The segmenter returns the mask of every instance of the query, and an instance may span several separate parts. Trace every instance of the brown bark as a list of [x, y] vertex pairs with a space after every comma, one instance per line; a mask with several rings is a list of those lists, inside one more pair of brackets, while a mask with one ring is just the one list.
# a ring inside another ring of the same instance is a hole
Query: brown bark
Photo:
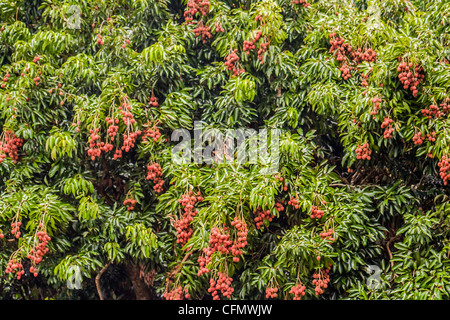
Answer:
[[104, 297], [101, 289], [100, 282], [100, 278], [102, 275], [110, 265], [112, 263], [107, 263], [109, 264], [105, 265], [97, 275], [95, 279], [95, 281], [99, 297], [100, 300], [104, 300]]
[[126, 262], [126, 269], [129, 277], [132, 283], [134, 291], [136, 296], [136, 300], [152, 300], [154, 297], [152, 290], [146, 285], [144, 280], [140, 277], [140, 267], [132, 262], [128, 262], [127, 264]]

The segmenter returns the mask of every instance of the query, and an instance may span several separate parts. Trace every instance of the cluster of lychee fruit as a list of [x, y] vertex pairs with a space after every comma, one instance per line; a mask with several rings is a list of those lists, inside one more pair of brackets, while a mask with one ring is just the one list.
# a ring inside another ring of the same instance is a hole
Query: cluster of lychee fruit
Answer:
[[198, 25], [193, 31], [196, 37], [197, 37], [201, 36], [202, 42], [205, 43], [207, 42], [207, 39], [212, 38], [212, 36], [211, 29], [207, 26], [202, 25]]
[[198, 212], [198, 211], [194, 209], [195, 203], [203, 201], [203, 198], [199, 190], [196, 196], [191, 189], [188, 193], [182, 195], [182, 197], [178, 200], [179, 204], [183, 207], [184, 211], [183, 215], [181, 219], [176, 220], [175, 224], [175, 228], [177, 232], [177, 243], [182, 245], [186, 244], [191, 237], [193, 233], [193, 229], [189, 226]]
[[17, 280], [20, 280], [23, 274], [24, 275], [25, 273], [22, 263], [16, 259], [15, 258], [10, 260], [9, 261], [5, 270], [6, 274], [12, 273], [16, 273]]
[[106, 117], [106, 121], [109, 126], [107, 130], [107, 133], [111, 140], [112, 141], [114, 141], [115, 137], [116, 137], [119, 127], [117, 124], [119, 123], [119, 119], [117, 118], [113, 119], [108, 117]]
[[284, 209], [284, 207], [282, 203], [278, 202], [275, 203], [275, 208], [278, 212], [282, 212]]
[[7, 155], [12, 159], [14, 163], [17, 163], [19, 159], [18, 154], [18, 150], [23, 144], [23, 139], [18, 137], [12, 132], [8, 130], [9, 131], [5, 131], [4, 139], [0, 142], [0, 164], [7, 156]]
[[[337, 61], [341, 63], [340, 72], [341, 70], [341, 75], [344, 80], [348, 80], [351, 76], [351, 70], [355, 69], [355, 70], [359, 69], [356, 66], [362, 62], [362, 61], [373, 62], [375, 61], [377, 54], [373, 49], [369, 48], [364, 51], [360, 48], [356, 50], [348, 43], [347, 43], [343, 37], [338, 37], [334, 32], [330, 34], [330, 42], [331, 46], [329, 52], [334, 54]], [[367, 75], [362, 75], [363, 79], [362, 86], [368, 86]], [[352, 63], [354, 66], [349, 66], [348, 63]]]
[[320, 219], [321, 219], [324, 214], [324, 211], [319, 209], [318, 207], [313, 205], [312, 207], [311, 205], [311, 211], [310, 218], [315, 219], [313, 218]]
[[10, 74], [8, 73], [6, 73], [2, 80], [3, 82], [1, 85], [2, 88], [5, 88], [6, 84], [8, 81], [10, 77]]
[[439, 107], [435, 105], [431, 105], [427, 108], [422, 109], [421, 112], [422, 114], [430, 119], [433, 118], [439, 118], [443, 116], [448, 113], [448, 108], [446, 104], [441, 104], [441, 106], [444, 105], [445, 107], [445, 111], [447, 112], [441, 111]]
[[220, 23], [216, 22], [215, 21], [214, 27], [215, 25], [215, 32], [225, 32], [225, 30]]
[[145, 129], [144, 132], [142, 139], [143, 142], [146, 142], [148, 139], [148, 137], [153, 138], [151, 139], [155, 142], [159, 141], [158, 140], [161, 136], [161, 134], [158, 127], [154, 123], [153, 127]]
[[450, 103], [450, 98], [446, 97], [445, 101], [440, 104], [441, 109], [442, 107], [442, 111], [444, 114], [448, 114], [450, 112], [450, 108], [449, 101]]
[[361, 48], [356, 49], [358, 50], [353, 50], [350, 55], [350, 56], [354, 61], [356, 64], [360, 64], [362, 61], [371, 62], [375, 62], [377, 55], [377, 54], [373, 49], [369, 48], [364, 51], [363, 52]]
[[420, 145], [424, 142], [425, 138], [425, 135], [421, 132], [420, 131], [415, 133], [412, 139], [415, 145]]
[[335, 240], [335, 238], [333, 236], [334, 233], [334, 229], [330, 228], [329, 227], [328, 231], [321, 232], [320, 234], [319, 234], [322, 239], [328, 239], [329, 241], [334, 242]]
[[137, 201], [136, 199], [128, 198], [124, 200], [123, 205], [126, 206], [127, 206], [127, 210], [130, 211], [134, 210], [136, 203], [137, 205]]
[[447, 185], [447, 183], [450, 178], [450, 158], [446, 156], [442, 156], [441, 160], [438, 162], [438, 166], [440, 169], [440, 176], [444, 183], [444, 185]]
[[336, 60], [340, 62], [342, 62], [345, 60], [345, 56], [350, 54], [352, 51], [352, 46], [348, 43], [344, 41], [346, 40], [342, 37], [338, 37], [335, 33], [331, 33], [330, 36], [330, 41], [331, 47], [329, 51], [329, 52], [334, 54], [336, 56]]
[[426, 140], [424, 139], [428, 139], [428, 141], [433, 142], [436, 140], [436, 131], [434, 131], [429, 134], [423, 134], [423, 133], [419, 131], [420, 132], [416, 132], [412, 139], [415, 145], [420, 145]]
[[309, 3], [305, 0], [292, 0], [292, 3], [295, 4], [300, 4], [305, 8], [306, 8], [312, 4]]
[[211, 232], [209, 240], [210, 247], [213, 251], [214, 252], [219, 252], [223, 254], [228, 254], [230, 251], [233, 241], [232, 242], [229, 232], [228, 234], [228, 229], [225, 225], [225, 227], [223, 227], [223, 231], [216, 227], [211, 229]]
[[162, 192], [162, 188], [164, 183], [164, 181], [162, 178], [162, 170], [161, 166], [157, 163], [155, 163], [148, 165], [147, 168], [148, 171], [146, 179], [148, 180], [152, 180], [154, 184], [153, 189], [158, 193]]
[[103, 39], [101, 34], [97, 34], [97, 44], [99, 45], [103, 45], [104, 43]]
[[204, 16], [208, 14], [210, 5], [209, 0], [189, 0], [187, 4], [187, 7], [185, 13], [184, 11], [184, 16], [186, 23], [191, 24], [193, 23], [193, 20], [196, 13], [200, 13], [203, 17]]
[[217, 252], [225, 255], [231, 253], [233, 256], [233, 262], [239, 262], [239, 258], [238, 256], [242, 254], [242, 250], [247, 244], [247, 238], [248, 232], [247, 225], [245, 221], [235, 217], [231, 224], [236, 230], [236, 237], [233, 242], [229, 230], [225, 225], [222, 229], [216, 227], [212, 228], [209, 240], [209, 248], [203, 248], [203, 252], [206, 256], [199, 256], [198, 260], [200, 268], [197, 275], [199, 276], [210, 271], [207, 266], [211, 261], [211, 257], [214, 252]]
[[211, 247], [207, 247], [202, 250], [205, 255], [206, 256], [202, 256], [200, 255], [197, 260], [199, 264], [199, 270], [197, 274], [199, 276], [203, 275], [201, 274], [209, 273], [210, 271], [207, 266], [209, 265], [211, 261], [211, 257], [214, 252], [214, 251]]
[[305, 295], [305, 292], [306, 288], [304, 285], [300, 284], [297, 284], [291, 288], [289, 293], [294, 295], [293, 300], [301, 300], [301, 297]]
[[323, 269], [319, 269], [318, 272], [313, 274], [313, 279], [312, 283], [315, 287], [315, 294], [318, 295], [323, 294], [325, 289], [328, 287], [328, 283], [330, 282], [329, 272], [331, 268], [331, 266], [327, 267], [329, 268]]
[[113, 157], [114, 160], [116, 160], [122, 157], [123, 153], [122, 155], [122, 151], [123, 150], [117, 149], [116, 148], [115, 153]]
[[224, 64], [226, 66], [227, 70], [232, 71], [234, 76], [238, 76], [239, 74], [244, 72], [244, 69], [239, 69], [236, 65], [236, 64], [239, 60], [239, 58], [237, 54], [238, 49], [234, 49], [226, 58], [225, 60], [226, 60]]
[[233, 226], [237, 229], [237, 238], [231, 248], [231, 252], [233, 256], [233, 261], [235, 262], [239, 262], [239, 257], [242, 253], [242, 249], [247, 245], [247, 238], [248, 232], [247, 225], [245, 221], [246, 220], [242, 220], [237, 217], [235, 217], [231, 224]]
[[[134, 115], [131, 112], [131, 105], [126, 101], [124, 101], [122, 105], [118, 108], [122, 116], [125, 125], [130, 126], [130, 125], [135, 123], [137, 121], [134, 119]], [[127, 99], [127, 98], [128, 97], [124, 98]]]
[[243, 46], [243, 50], [248, 56], [250, 53], [250, 51], [256, 48], [255, 43], [258, 42], [262, 34], [262, 31], [258, 30], [256, 34], [254, 39], [249, 41], [245, 40], [244, 39]]
[[[41, 222], [39, 225], [39, 230], [36, 234], [37, 240], [37, 244], [35, 248], [31, 249], [27, 258], [33, 261], [34, 264], [39, 264], [42, 260], [43, 257], [49, 250], [47, 246], [48, 242], [52, 239], [51, 238], [46, 232], [45, 227]], [[30, 270], [31, 273], [37, 273], [37, 270], [32, 269], [34, 270]]]
[[371, 101], [374, 105], [374, 109], [370, 112], [370, 115], [372, 115], [374, 120], [375, 120], [375, 115], [377, 115], [379, 111], [380, 107], [380, 103], [382, 102], [382, 99], [377, 97], [373, 97], [372, 99], [371, 97]]
[[264, 54], [268, 49], [269, 45], [270, 47], [270, 42], [268, 41], [264, 42], [263, 41], [260, 45], [260, 48], [257, 53], [258, 53], [258, 57], [257, 57], [261, 64], [265, 63], [264, 62]]
[[167, 300], [177, 300], [190, 299], [191, 297], [191, 295], [190, 295], [187, 287], [184, 288], [184, 291], [183, 289], [180, 285], [173, 290], [171, 291], [166, 291], [164, 294], [164, 298]]
[[381, 125], [381, 129], [385, 129], [384, 134], [384, 139], [388, 139], [392, 138], [392, 133], [394, 132], [394, 128], [392, 124], [394, 120], [388, 117], [384, 117], [384, 119]]
[[418, 91], [418, 87], [420, 83], [425, 77], [423, 73], [424, 70], [422, 66], [412, 64], [412, 62], [408, 63], [404, 61], [399, 64], [397, 70], [400, 74], [398, 76], [403, 85], [403, 88], [411, 90], [414, 97], [417, 97]]
[[149, 106], [158, 107], [159, 105], [158, 100], [157, 102], [157, 97], [153, 96], [151, 98], [150, 96], [149, 102]]
[[11, 234], [15, 236], [17, 239], [19, 238], [21, 234], [19, 230], [22, 223], [21, 221], [16, 221], [18, 222], [12, 222], [11, 225]]
[[256, 228], [259, 230], [263, 226], [264, 222], [266, 219], [270, 222], [272, 221], [275, 216], [273, 214], [270, 209], [264, 210], [263, 210], [259, 207], [255, 210], [254, 214], [255, 216], [254, 220], [256, 224]]
[[139, 130], [135, 132], [131, 132], [127, 135], [128, 134], [123, 134], [123, 146], [122, 144], [121, 150], [125, 150], [125, 152], [129, 152], [135, 145], [136, 140], [138, 137], [142, 132]]
[[292, 198], [288, 201], [288, 205], [290, 205], [294, 207], [295, 209], [299, 209], [299, 207], [298, 200], [294, 197]]
[[359, 159], [366, 160], [370, 160], [371, 158], [371, 154], [372, 152], [369, 147], [369, 143], [367, 142], [365, 142], [365, 143], [361, 145], [357, 145], [356, 152], [356, 157], [359, 161]]
[[34, 81], [36, 87], [37, 86], [39, 85], [39, 82], [41, 79], [38, 75], [36, 78], [35, 76], [32, 80]]
[[88, 154], [92, 161], [94, 161], [96, 157], [100, 157], [101, 153], [101, 142], [98, 142], [100, 137], [99, 132], [99, 128], [89, 129], [90, 134], [89, 141], [88, 140], [89, 145]]
[[270, 286], [266, 288], [266, 297], [267, 299], [272, 298], [276, 298], [277, 296], [278, 291], [278, 287], [275, 286], [275, 287]]
[[221, 291], [223, 296], [229, 298], [230, 298], [233, 292], [234, 292], [234, 288], [231, 286], [232, 280], [232, 278], [225, 274], [221, 272], [218, 272], [218, 277], [217, 281], [212, 278], [210, 280], [210, 287], [208, 288], [208, 292], [212, 294], [213, 300], [220, 300], [219, 293], [219, 291]]
[[341, 73], [342, 77], [344, 80], [348, 80], [351, 76], [350, 70], [352, 69], [351, 65], [349, 68], [348, 65], [345, 63], [343, 63], [340, 68]]
[[[256, 49], [256, 44], [260, 39], [262, 35], [262, 31], [258, 30], [256, 33], [255, 38], [252, 40], [248, 40], [244, 41], [243, 46], [243, 50], [248, 56], [252, 50]], [[267, 50], [270, 44], [269, 40], [265, 42], [263, 41], [260, 45], [260, 46], [257, 52], [258, 56], [258, 60], [260, 60], [261, 64], [265, 63], [263, 58], [264, 54]]]

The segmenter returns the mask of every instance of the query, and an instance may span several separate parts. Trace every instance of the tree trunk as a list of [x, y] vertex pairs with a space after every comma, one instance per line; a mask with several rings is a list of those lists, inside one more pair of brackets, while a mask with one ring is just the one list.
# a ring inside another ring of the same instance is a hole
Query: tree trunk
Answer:
[[136, 296], [136, 300], [151, 300], [155, 297], [154, 296], [151, 289], [146, 285], [144, 281], [140, 276], [140, 271], [139, 266], [135, 264], [132, 262], [127, 262], [126, 265], [126, 269], [129, 277], [132, 283], [134, 291]]

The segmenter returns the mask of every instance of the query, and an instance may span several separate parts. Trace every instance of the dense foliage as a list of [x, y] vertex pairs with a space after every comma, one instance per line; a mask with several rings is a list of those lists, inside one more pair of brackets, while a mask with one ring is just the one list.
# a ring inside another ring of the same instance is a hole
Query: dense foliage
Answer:
[[[447, 119], [450, 109], [450, 1], [442, 0], [309, 0], [220, 1], [216, 0], [117, 0], [0, 0], [0, 297], [4, 299], [338, 299], [450, 299], [449, 221], [450, 129]], [[272, 175], [262, 174], [267, 162], [239, 164], [175, 164], [171, 158], [174, 129], [193, 130], [195, 120], [222, 131], [228, 128], [279, 129], [279, 171]], [[367, 280], [380, 274], [381, 283], [373, 287]]]

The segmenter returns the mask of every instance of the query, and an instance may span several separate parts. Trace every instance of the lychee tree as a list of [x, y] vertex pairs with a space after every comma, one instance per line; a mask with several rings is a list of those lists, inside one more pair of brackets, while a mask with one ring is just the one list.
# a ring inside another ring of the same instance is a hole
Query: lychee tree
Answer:
[[[450, 109], [450, 72], [449, 57], [450, 3], [439, 1], [262, 0], [258, 1], [169, 0], [104, 1], [0, 0], [0, 298], [9, 299], [449, 299], [449, 262], [448, 251], [450, 152], [448, 116]], [[194, 121], [224, 134], [227, 129], [274, 129], [279, 135], [279, 164], [277, 172], [266, 174], [267, 158], [252, 163], [181, 163], [173, 161], [173, 130], [182, 129], [194, 134]]]

